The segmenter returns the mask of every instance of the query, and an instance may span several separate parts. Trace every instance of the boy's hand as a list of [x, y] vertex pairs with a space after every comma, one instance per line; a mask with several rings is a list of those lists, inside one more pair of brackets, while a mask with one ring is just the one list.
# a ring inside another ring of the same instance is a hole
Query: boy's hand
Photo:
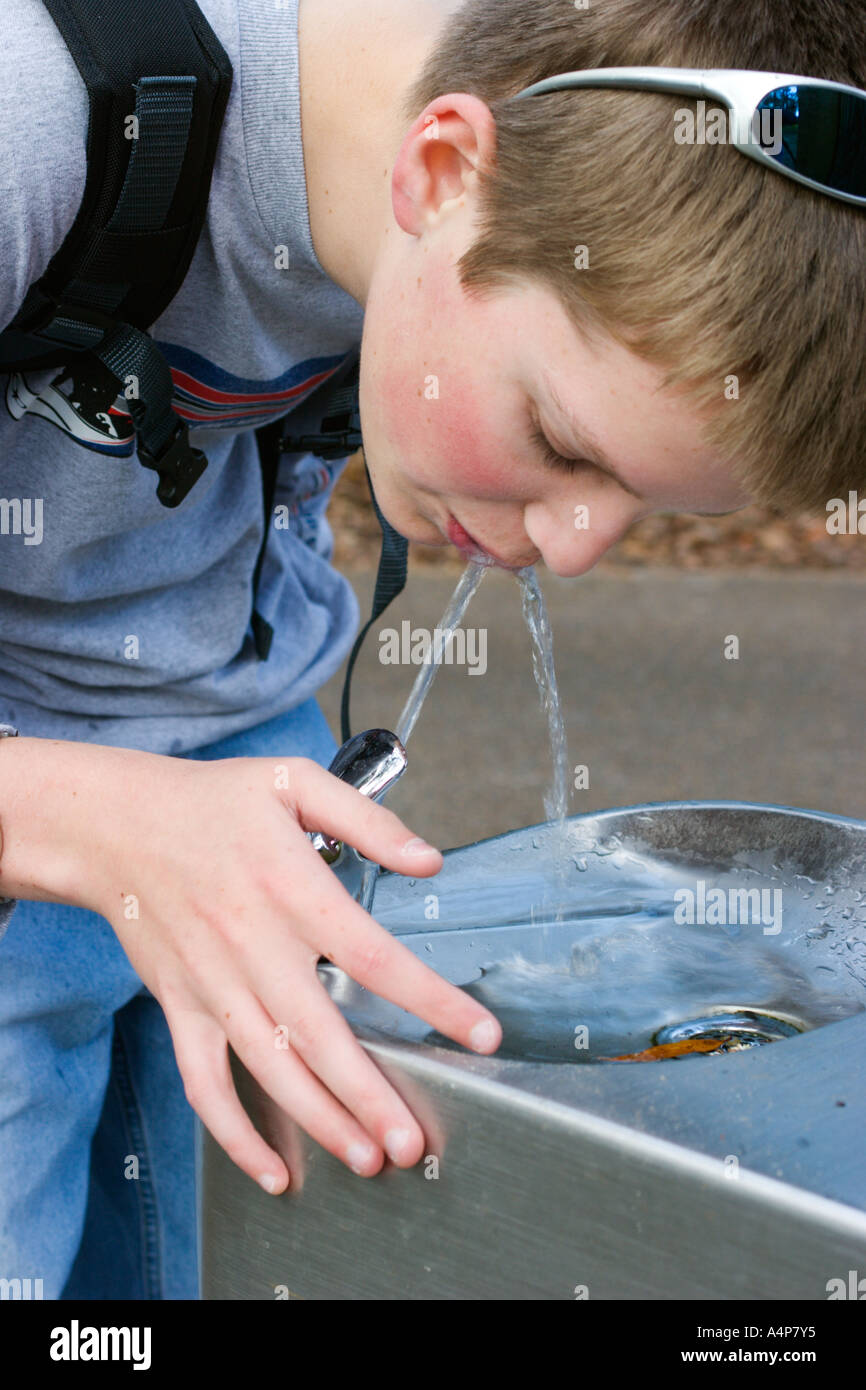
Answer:
[[[441, 869], [441, 853], [415, 838], [395, 815], [307, 759], [240, 758], [217, 761], [189, 761], [135, 753], [135, 792], [125, 796], [121, 814], [110, 796], [90, 831], [90, 863], [98, 880], [77, 898], [107, 917], [135, 969], [164, 1008], [189, 1103], [232, 1160], [269, 1191], [282, 1192], [291, 1180], [284, 1161], [257, 1132], [238, 1099], [229, 1068], [227, 1042], [265, 1091], [321, 1145], [364, 1177], [380, 1171], [384, 1151], [401, 1168], [415, 1164], [424, 1152], [424, 1135], [407, 1107], [360, 1045], [317, 977], [317, 960], [324, 955], [363, 986], [427, 1021], [433, 1028], [475, 1051], [490, 1053], [501, 1041], [500, 1025], [480, 1004], [435, 974], [355, 903], [307, 839], [306, 830], [322, 830], [394, 871], [424, 877]], [[276, 790], [276, 766], [285, 770], [289, 790]]]

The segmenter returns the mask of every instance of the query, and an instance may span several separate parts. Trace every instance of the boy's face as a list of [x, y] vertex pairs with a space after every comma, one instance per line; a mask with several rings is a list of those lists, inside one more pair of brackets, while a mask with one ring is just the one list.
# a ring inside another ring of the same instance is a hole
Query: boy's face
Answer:
[[[380, 506], [388, 519], [407, 539], [434, 545], [456, 544], [469, 555], [476, 544], [505, 566], [516, 567], [541, 561], [562, 577], [582, 574], [640, 518], [659, 511], [722, 513], [749, 502], [726, 464], [701, 442], [701, 420], [679, 394], [658, 389], [663, 373], [608, 337], [600, 347], [582, 339], [552, 291], [530, 281], [482, 298], [465, 294], [455, 264], [476, 238], [475, 174], [460, 145], [470, 124], [487, 134], [483, 103], [464, 95], [439, 99], [426, 113], [440, 111], [440, 139], [431, 142], [421, 117], [403, 141], [392, 175], [393, 219], [373, 267], [366, 299], [361, 378], [361, 403], [366, 460]], [[548, 462], [537, 429], [573, 464]], [[725, 371], [719, 366], [719, 409], [737, 409], [723, 396]], [[619, 477], [591, 461], [593, 445]], [[468, 103], [449, 123], [448, 107]]]

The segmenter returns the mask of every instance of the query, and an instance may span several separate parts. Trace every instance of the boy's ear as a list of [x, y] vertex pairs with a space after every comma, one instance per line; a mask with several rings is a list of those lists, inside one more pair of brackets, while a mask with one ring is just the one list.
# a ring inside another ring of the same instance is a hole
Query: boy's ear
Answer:
[[496, 150], [496, 125], [490, 109], [479, 97], [466, 93], [452, 93], [438, 97], [418, 116], [406, 135], [396, 158], [392, 174], [392, 205], [397, 222], [404, 231], [417, 236], [476, 183], [478, 171], [493, 164]]

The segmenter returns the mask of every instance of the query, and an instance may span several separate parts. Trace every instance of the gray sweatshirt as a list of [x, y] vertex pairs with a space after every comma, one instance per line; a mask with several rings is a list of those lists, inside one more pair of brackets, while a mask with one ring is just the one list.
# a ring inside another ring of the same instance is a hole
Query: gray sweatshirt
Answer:
[[[262, 535], [262, 485], [253, 428], [291, 410], [300, 430], [318, 423], [303, 405], [360, 343], [364, 311], [321, 269], [311, 240], [300, 124], [296, 0], [200, 0], [200, 5], [234, 64], [234, 80], [216, 162], [207, 219], [184, 285], [150, 331], [169, 361], [175, 385], [175, 409], [189, 421], [191, 441], [208, 455], [209, 468], [177, 510], [164, 509], [155, 497], [156, 475], [138, 462], [122, 397], [96, 419], [73, 381], [61, 381], [57, 370], [0, 376], [0, 719], [29, 734], [167, 752], [192, 749], [269, 719], [305, 701], [339, 668], [358, 625], [358, 606], [349, 584], [330, 564], [332, 537], [323, 512], [343, 464], [287, 455], [280, 470], [257, 606], [276, 631], [268, 660], [258, 660], [250, 627], [253, 573]], [[85, 181], [86, 90], [64, 43], [40, 0], [18, 0], [0, 11], [0, 325], [6, 325], [61, 243], [78, 210]]]

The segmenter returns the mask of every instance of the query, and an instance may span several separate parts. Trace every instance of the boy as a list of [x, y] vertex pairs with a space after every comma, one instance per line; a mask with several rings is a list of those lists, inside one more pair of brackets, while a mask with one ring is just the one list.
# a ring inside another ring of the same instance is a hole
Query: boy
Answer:
[[[384, 515], [408, 539], [486, 553], [508, 567], [543, 561], [558, 575], [580, 575], [638, 518], [656, 510], [727, 511], [754, 499], [814, 505], [859, 483], [863, 453], [864, 222], [860, 210], [811, 193], [719, 146], [674, 144], [675, 97], [629, 92], [566, 92], [507, 105], [505, 98], [557, 71], [630, 63], [762, 68], [864, 84], [866, 21], [840, 0], [820, 10], [741, 0], [609, 0], [585, 11], [557, 0], [472, 0], [471, 4], [338, 0], [203, 0], [202, 9], [231, 56], [235, 75], [204, 233], [182, 290], [151, 330], [172, 366], [177, 397], [210, 461], [206, 475], [176, 513], [161, 513], [142, 470], [81, 448], [81, 420], [50, 430], [66, 409], [47, 380], [15, 383], [2, 439], [4, 492], [46, 500], [41, 544], [6, 534], [0, 556], [3, 716], [22, 733], [1, 743], [2, 892], [18, 901], [0, 948], [0, 1264], [5, 1277], [43, 1277], [47, 1297], [194, 1297], [192, 1110], [242, 1169], [275, 1193], [291, 1181], [283, 1160], [252, 1127], [231, 1086], [227, 1042], [281, 1107], [361, 1176], [418, 1161], [425, 1141], [418, 1124], [357, 1043], [315, 979], [319, 955], [476, 1051], [495, 1051], [500, 1027], [480, 1006], [418, 963], [351, 902], [308, 843], [306, 829], [326, 830], [397, 872], [434, 874], [442, 861], [396, 819], [323, 771], [334, 747], [312, 696], [345, 656], [358, 615], [346, 585], [327, 564], [331, 541], [321, 515], [336, 469], [311, 499], [285, 469], [275, 499], [289, 506], [294, 529], [270, 535], [263, 596], [276, 633], [269, 661], [258, 663], [247, 626], [262, 501], [251, 430], [263, 401], [276, 419], [344, 359], [362, 331], [361, 404], [367, 465]], [[81, 199], [86, 103], [72, 63], [36, 0], [28, 0], [4, 35], [4, 149], [15, 170], [0, 222], [5, 268], [0, 317], [6, 323], [63, 238]], [[290, 1050], [273, 1048], [278, 1026], [287, 1025]], [[288, 770], [288, 788], [275, 789], [275, 760]]]

